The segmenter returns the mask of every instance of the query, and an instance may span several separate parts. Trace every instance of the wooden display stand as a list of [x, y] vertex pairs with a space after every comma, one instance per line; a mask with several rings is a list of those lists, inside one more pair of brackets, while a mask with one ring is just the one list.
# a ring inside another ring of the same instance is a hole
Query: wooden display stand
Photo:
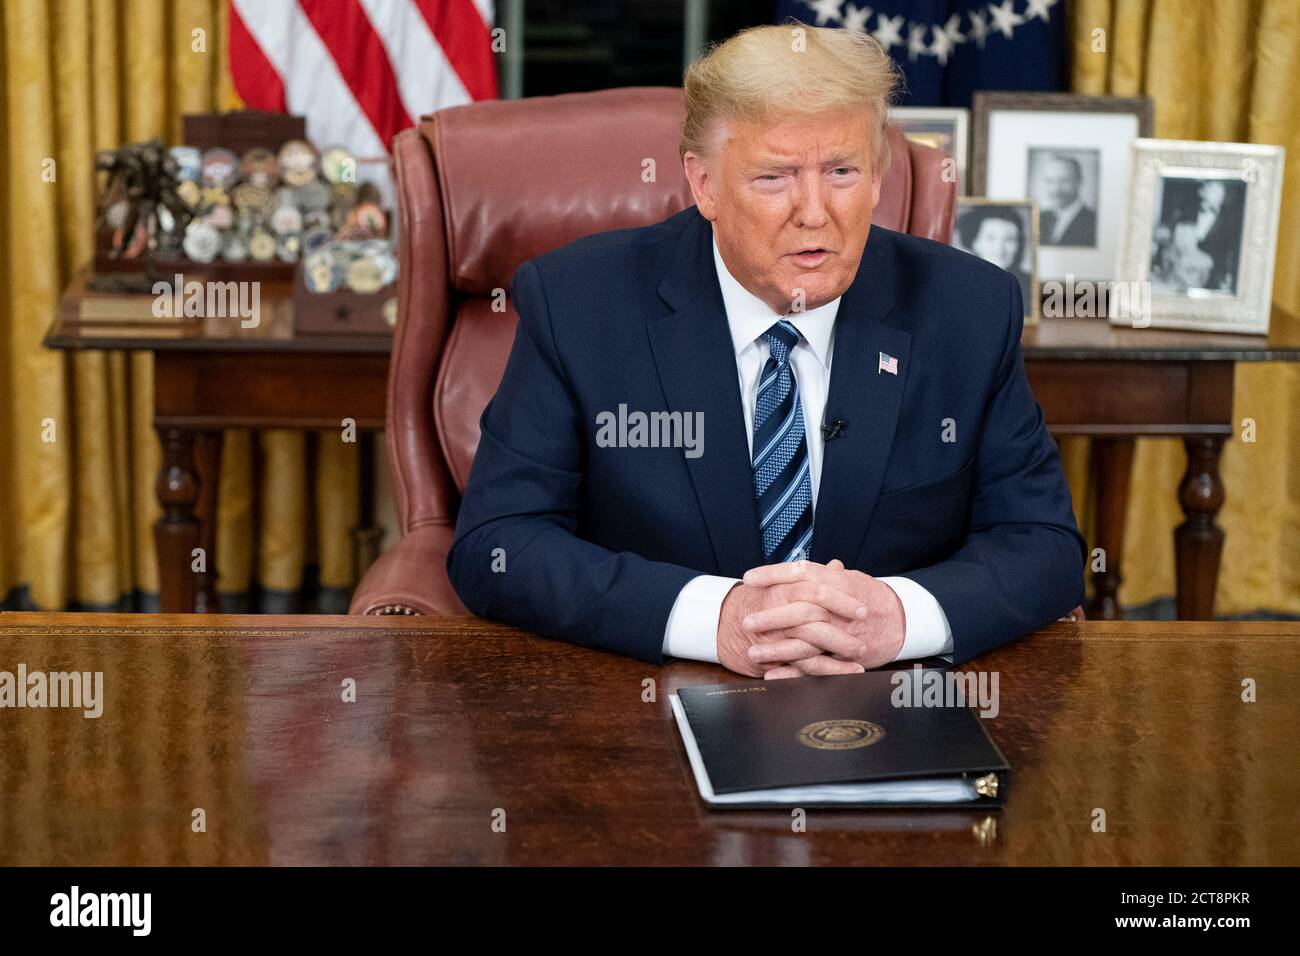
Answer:
[[396, 282], [373, 294], [358, 293], [345, 288], [328, 293], [314, 293], [307, 289], [301, 271], [295, 279], [293, 290], [294, 329], [297, 334], [368, 335], [391, 336], [393, 329], [384, 318], [384, 304], [397, 297]]

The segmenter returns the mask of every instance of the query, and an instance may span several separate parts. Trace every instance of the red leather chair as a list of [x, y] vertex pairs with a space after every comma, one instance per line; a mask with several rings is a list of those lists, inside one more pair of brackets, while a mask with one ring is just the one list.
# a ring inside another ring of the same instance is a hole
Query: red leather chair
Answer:
[[[679, 127], [683, 114], [681, 90], [673, 88], [626, 88], [589, 93], [479, 103], [442, 110], [393, 140], [400, 228], [399, 319], [392, 350], [386, 434], [402, 538], [369, 569], [353, 597], [353, 614], [465, 614], [444, 572], [458, 505], [479, 440], [478, 421], [503, 374], [517, 319], [504, 294], [519, 264], [592, 232], [656, 223], [692, 203], [678, 155]], [[892, 156], [873, 221], [885, 227], [948, 242], [955, 216], [955, 186], [941, 175], [942, 154], [890, 130]]]

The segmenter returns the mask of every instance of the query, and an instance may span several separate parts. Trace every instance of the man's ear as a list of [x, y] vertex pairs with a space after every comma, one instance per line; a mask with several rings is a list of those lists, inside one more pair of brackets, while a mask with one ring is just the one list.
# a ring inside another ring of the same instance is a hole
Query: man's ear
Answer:
[[874, 212], [880, 200], [880, 196], [882, 181], [882, 175], [878, 173], [873, 176], [871, 186], [871, 210]]
[[703, 157], [689, 150], [683, 156], [684, 171], [692, 192], [696, 204], [701, 214], [712, 223], [716, 217], [716, 209], [712, 192], [712, 184], [707, 164]]

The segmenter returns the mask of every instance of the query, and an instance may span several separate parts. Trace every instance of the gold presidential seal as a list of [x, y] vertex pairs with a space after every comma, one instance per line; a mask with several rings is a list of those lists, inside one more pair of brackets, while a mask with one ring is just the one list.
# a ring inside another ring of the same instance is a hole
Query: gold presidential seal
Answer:
[[815, 749], [830, 750], [852, 749], [864, 747], [874, 744], [884, 737], [885, 733], [884, 729], [878, 725], [867, 721], [850, 719], [833, 719], [815, 722], [804, 727], [798, 732], [797, 739], [801, 744]]

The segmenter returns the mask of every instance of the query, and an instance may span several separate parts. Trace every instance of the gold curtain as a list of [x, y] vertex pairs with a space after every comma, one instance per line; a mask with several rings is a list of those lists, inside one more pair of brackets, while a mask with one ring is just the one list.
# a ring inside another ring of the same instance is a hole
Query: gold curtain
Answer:
[[[1287, 153], [1273, 298], [1292, 314], [1300, 311], [1300, 111], [1294, 101], [1300, 85], [1300, 3], [1295, 0], [1073, 0], [1070, 9], [1072, 89], [1083, 94], [1151, 95], [1155, 103], [1155, 135], [1160, 138], [1262, 143], [1285, 146]], [[1218, 519], [1226, 533], [1215, 613], [1230, 616], [1260, 610], [1300, 615], [1300, 364], [1238, 364], [1234, 400], [1237, 439], [1226, 442], [1221, 465], [1228, 498]], [[1137, 443], [1127, 516], [1120, 599], [1126, 605], [1143, 604], [1175, 592], [1173, 529], [1183, 520], [1175, 492], [1187, 461], [1181, 440], [1144, 438]], [[1070, 439], [1062, 448], [1079, 512], [1088, 517], [1087, 442]], [[1258, 431], [1256, 443], [1240, 442], [1241, 420], [1254, 418]]]
[[[64, 284], [92, 257], [94, 151], [155, 137], [179, 144], [182, 114], [237, 107], [227, 68], [226, 0], [5, 0], [0, 25], [0, 204], [0, 601], [24, 584], [36, 608], [115, 606], [132, 592], [157, 593], [159, 579], [151, 528], [158, 515], [153, 492], [161, 452], [152, 425], [152, 362], [148, 353], [59, 353], [40, 346]], [[227, 594], [247, 591], [254, 580], [273, 591], [294, 591], [302, 585], [305, 565], [317, 561], [323, 587], [349, 588], [353, 577], [349, 532], [357, 519], [358, 464], [355, 445], [320, 441], [314, 459], [301, 432], [231, 432], [224, 441], [218, 529], [218, 589]], [[262, 463], [255, 477], [255, 444]]]

